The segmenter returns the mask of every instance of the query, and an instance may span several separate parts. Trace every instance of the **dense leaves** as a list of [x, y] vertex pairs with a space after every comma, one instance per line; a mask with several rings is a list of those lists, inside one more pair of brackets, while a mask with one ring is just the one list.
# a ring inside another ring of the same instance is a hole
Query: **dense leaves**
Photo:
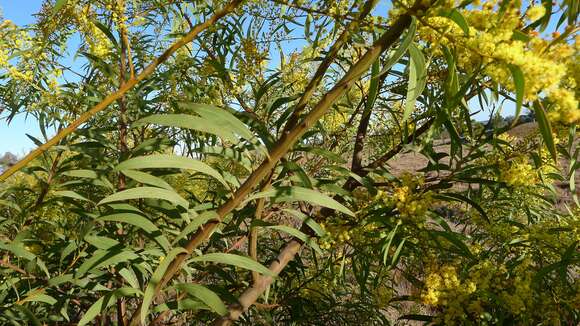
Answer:
[[11, 126], [14, 116], [25, 115], [37, 122], [43, 139], [30, 138], [39, 148], [20, 160], [7, 153], [0, 163], [0, 324], [25, 325], [172, 325], [201, 324], [384, 325], [421, 321], [441, 325], [494, 325], [579, 324], [580, 210], [577, 194], [578, 146], [578, 1], [457, 1], [200, 1], [46, 0], [32, 25], [19, 27], [9, 20], [0, 21], [0, 122]]

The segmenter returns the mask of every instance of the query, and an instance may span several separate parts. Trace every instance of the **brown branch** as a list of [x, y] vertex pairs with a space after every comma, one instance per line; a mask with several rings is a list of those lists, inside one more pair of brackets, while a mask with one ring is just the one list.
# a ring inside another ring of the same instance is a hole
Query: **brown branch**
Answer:
[[[245, 291], [238, 300], [238, 303], [230, 306], [228, 315], [215, 321], [212, 325], [217, 325], [222, 326], [229, 325], [240, 317], [250, 306], [254, 304], [261, 294], [270, 286], [274, 279], [272, 276], [261, 276], [259, 281]], [[274, 262], [272, 262], [269, 268], [273, 275], [277, 276], [295, 256], [301, 248], [302, 244], [300, 241], [293, 239], [282, 250]]]
[[[417, 129], [405, 139], [396, 146], [371, 163], [366, 166], [361, 168], [357, 171], [352, 171], [361, 177], [365, 177], [369, 172], [382, 166], [401, 151], [405, 145], [412, 143], [415, 139], [419, 137], [427, 131], [428, 131], [431, 126], [434, 122], [436, 118], [431, 118]], [[357, 180], [351, 177], [344, 183], [343, 189], [350, 191], [354, 190], [359, 184]]]
[[10, 261], [6, 258], [0, 260], [0, 266], [2, 266], [7, 268], [24, 275], [33, 279], [37, 278], [33, 275], [28, 273], [28, 272], [21, 268], [9, 262]]
[[130, 79], [117, 91], [109, 95], [99, 103], [84, 113], [76, 120], [44, 144], [37, 148], [0, 175], [0, 181], [3, 181], [26, 165], [41, 154], [75, 131], [79, 126], [87, 121], [96, 114], [108, 107], [111, 103], [117, 100], [139, 83], [152, 74], [160, 64], [164, 62], [181, 47], [190, 42], [200, 33], [212, 25], [218, 20], [231, 12], [241, 4], [242, 0], [233, 0], [221, 10], [217, 12], [206, 21], [197, 25], [187, 34], [172, 45], [151, 63], [138, 75]]

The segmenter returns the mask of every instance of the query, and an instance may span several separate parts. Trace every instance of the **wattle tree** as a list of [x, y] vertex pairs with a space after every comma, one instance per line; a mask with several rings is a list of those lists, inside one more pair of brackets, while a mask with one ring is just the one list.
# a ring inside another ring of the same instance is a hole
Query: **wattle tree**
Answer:
[[0, 20], [0, 122], [9, 128], [15, 116], [26, 115], [38, 122], [41, 139], [32, 138], [37, 147], [27, 155], [3, 165], [0, 177], [0, 323], [15, 325], [187, 325], [191, 324], [304, 325], [384, 325], [422, 322], [435, 325], [577, 325], [580, 321], [580, 208], [575, 171], [580, 167], [577, 124], [580, 120], [579, 95], [578, 1], [448, 0], [231, 1], [131, 0], [45, 0], [34, 24], [18, 26], [9, 20]]

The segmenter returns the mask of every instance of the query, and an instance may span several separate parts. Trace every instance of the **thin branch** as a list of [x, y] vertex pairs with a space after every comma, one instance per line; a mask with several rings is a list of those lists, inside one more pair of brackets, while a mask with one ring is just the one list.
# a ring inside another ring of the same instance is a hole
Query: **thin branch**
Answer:
[[[274, 279], [272, 276], [262, 276], [253, 286], [249, 288], [242, 294], [238, 300], [238, 303], [230, 306], [228, 315], [215, 321], [212, 325], [219, 326], [229, 325], [240, 317], [250, 306], [254, 304], [261, 294], [270, 286]], [[286, 245], [275, 260], [271, 264], [269, 268], [273, 275], [277, 276], [295, 256], [301, 248], [302, 244], [300, 241], [293, 239]]]

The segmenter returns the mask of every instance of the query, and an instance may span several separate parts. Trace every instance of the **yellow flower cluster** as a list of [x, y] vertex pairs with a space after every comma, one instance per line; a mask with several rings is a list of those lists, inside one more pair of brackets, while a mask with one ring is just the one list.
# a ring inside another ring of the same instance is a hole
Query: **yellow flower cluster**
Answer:
[[340, 0], [336, 1], [331, 1], [330, 4], [329, 13], [332, 15], [341, 16], [347, 14], [351, 5], [351, 1], [347, 0]]
[[[31, 84], [34, 80], [34, 74], [33, 69], [37, 65], [36, 61], [46, 57], [46, 55], [38, 50], [36, 44], [28, 32], [24, 30], [20, 30], [9, 20], [5, 20], [0, 25], [0, 32], [4, 36], [0, 43], [0, 69], [5, 69], [9, 77], [14, 80], [23, 81]], [[12, 65], [9, 60], [15, 56], [19, 56], [21, 60]]]
[[[535, 101], [541, 93], [554, 103], [550, 117], [555, 120], [567, 123], [577, 122], [580, 118], [580, 110], [573, 90], [576, 85], [570, 85], [568, 81], [576, 78], [568, 67], [573, 64], [577, 50], [574, 45], [549, 42], [532, 33], [528, 35], [529, 41], [517, 40], [513, 32], [518, 30], [522, 23], [518, 8], [512, 5], [502, 14], [496, 8], [497, 0], [485, 1], [481, 9], [461, 10], [469, 26], [469, 35], [465, 35], [463, 30], [453, 21], [445, 17], [434, 16], [426, 18], [418, 30], [420, 38], [431, 44], [431, 48], [437, 55], [441, 51], [438, 45], [443, 45], [457, 50], [459, 68], [470, 71], [481, 65], [485, 66], [485, 73], [511, 91], [515, 90], [510, 65], [519, 67], [524, 75], [525, 83], [525, 101]], [[531, 8], [528, 12], [528, 17], [534, 18], [542, 13], [542, 6]]]
[[319, 245], [321, 249], [327, 250], [335, 246], [335, 245], [344, 243], [350, 240], [353, 233], [353, 229], [348, 229], [347, 227], [338, 225], [327, 226], [325, 223], [320, 223], [321, 228], [325, 231], [324, 235], [319, 241]]
[[322, 120], [322, 124], [326, 130], [332, 133], [341, 130], [344, 125], [348, 122], [348, 116], [344, 113], [337, 110], [333, 110], [324, 116]]
[[455, 297], [459, 294], [463, 295], [474, 293], [477, 287], [473, 281], [469, 281], [463, 284], [459, 280], [455, 267], [447, 265], [443, 265], [442, 267], [430, 272], [425, 279], [425, 290], [421, 296], [424, 303], [430, 305], [445, 305], [449, 303], [449, 298]]
[[300, 55], [297, 53], [292, 53], [289, 58], [288, 62], [283, 62], [281, 68], [281, 78], [284, 84], [289, 86], [293, 91], [302, 91], [306, 86], [309, 82], [309, 74], [308, 65], [305, 65], [300, 59]]
[[25, 81], [26, 82], [31, 82], [35, 79], [34, 78], [33, 72], [29, 70], [25, 71], [21, 71], [16, 68], [17, 67], [11, 66], [8, 69], [8, 74], [12, 79]]
[[413, 175], [405, 172], [400, 178], [401, 182], [401, 185], [394, 188], [392, 195], [390, 196], [383, 192], [379, 192], [377, 196], [383, 200], [388, 206], [396, 207], [401, 216], [415, 223], [420, 226], [424, 223], [426, 217], [425, 215], [428, 209], [433, 203], [432, 196], [430, 192], [417, 191], [424, 183], [424, 177], [417, 175]]
[[126, 31], [127, 27], [126, 23], [128, 19], [125, 13], [125, 0], [111, 0], [111, 2], [106, 5], [106, 9], [111, 12], [112, 19], [117, 25], [118, 30], [122, 30]]
[[520, 157], [510, 162], [500, 161], [500, 180], [506, 183], [511, 186], [521, 187], [528, 186], [534, 186], [537, 182], [537, 174], [533, 166], [527, 162], [526, 158]]
[[9, 57], [8, 53], [5, 49], [1, 48], [0, 49], [0, 67], [4, 67], [8, 65], [9, 64], [8, 61]]
[[257, 77], [262, 75], [263, 68], [265, 68], [267, 64], [267, 60], [268, 56], [266, 51], [259, 49], [257, 44], [254, 39], [246, 38], [241, 41], [241, 54], [239, 66], [240, 76], [253, 76]]
[[75, 11], [79, 13], [75, 17], [76, 22], [81, 33], [82, 33], [89, 48], [89, 52], [94, 55], [100, 57], [107, 56], [110, 52], [110, 43], [106, 36], [92, 21], [94, 13], [90, 5]]
[[[440, 308], [442, 312], [436, 317], [436, 322], [443, 323], [447, 325], [459, 323], [463, 321], [483, 318], [487, 307], [496, 298], [505, 303], [504, 309], [514, 316], [520, 315], [533, 304], [533, 292], [531, 285], [533, 275], [531, 259], [526, 258], [510, 272], [503, 264], [498, 264], [488, 260], [484, 260], [473, 266], [466, 277], [461, 278], [454, 266], [448, 265], [431, 267], [425, 278], [421, 298], [424, 304]], [[490, 292], [494, 296], [489, 296]]]
[[526, 17], [531, 21], [535, 21], [543, 17], [546, 13], [546, 8], [541, 5], [535, 5], [537, 6], [530, 7], [526, 13]]

